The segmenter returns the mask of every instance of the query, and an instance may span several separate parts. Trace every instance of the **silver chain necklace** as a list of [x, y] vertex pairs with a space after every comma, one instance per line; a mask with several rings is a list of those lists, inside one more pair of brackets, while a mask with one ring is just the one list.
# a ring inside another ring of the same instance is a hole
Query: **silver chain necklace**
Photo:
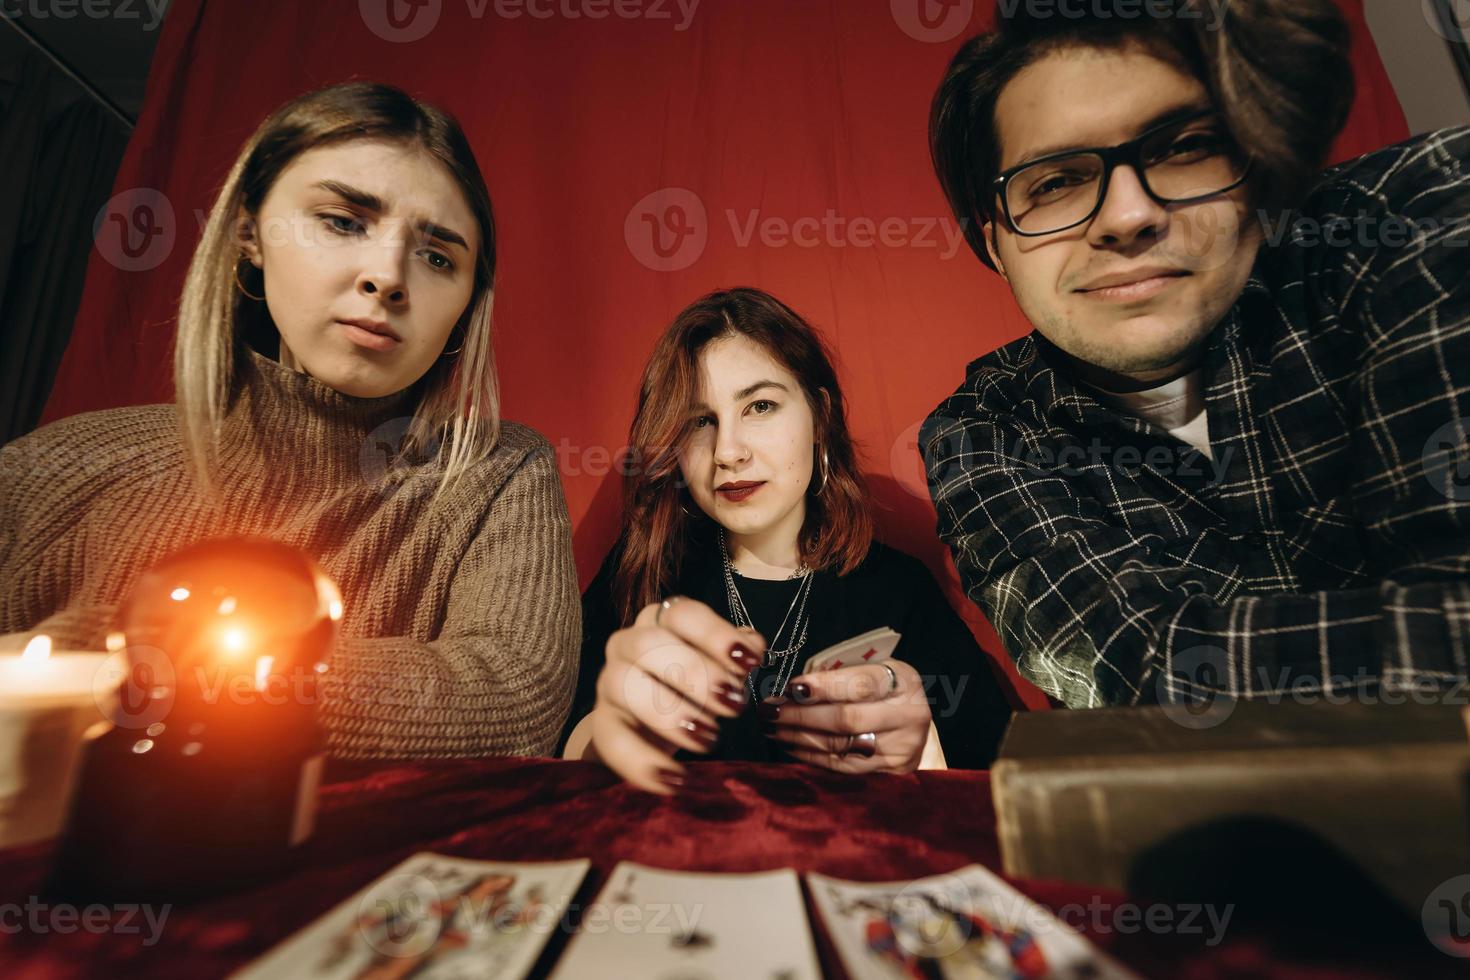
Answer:
[[[778, 669], [778, 682], [773, 697], [781, 697], [791, 677], [797, 660], [797, 655], [806, 642], [809, 622], [804, 614], [814, 578], [810, 569], [803, 565], [786, 580], [800, 578], [801, 582], [780, 626], [771, 638], [766, 652], [762, 659], [762, 666], [769, 666], [783, 660]], [[730, 558], [722, 527], [719, 537], [727, 595], [731, 618], [736, 626], [755, 628], [735, 582], [733, 564]], [[786, 650], [779, 649], [779, 640], [794, 610], [796, 614]], [[752, 701], [760, 701], [756, 690], [755, 671], [746, 679]]]

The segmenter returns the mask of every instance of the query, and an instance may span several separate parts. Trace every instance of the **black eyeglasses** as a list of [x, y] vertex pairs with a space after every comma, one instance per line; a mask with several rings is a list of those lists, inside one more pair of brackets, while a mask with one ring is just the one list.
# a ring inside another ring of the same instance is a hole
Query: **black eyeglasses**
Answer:
[[1212, 197], [1240, 186], [1249, 174], [1250, 162], [1240, 152], [1215, 110], [1204, 110], [1150, 129], [1135, 139], [1115, 146], [1066, 151], [1036, 159], [1002, 172], [992, 183], [1008, 226], [1019, 236], [1039, 236], [1066, 230], [1091, 220], [1101, 209], [1113, 170], [1120, 164], [1131, 165], [1148, 195], [1161, 205], [1186, 204]]

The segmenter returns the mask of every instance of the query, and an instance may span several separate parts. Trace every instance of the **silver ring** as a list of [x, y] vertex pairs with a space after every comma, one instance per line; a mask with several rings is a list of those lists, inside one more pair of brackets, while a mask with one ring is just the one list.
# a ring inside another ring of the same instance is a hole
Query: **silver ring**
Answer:
[[660, 608], [655, 615], [655, 627], [661, 626], [661, 618], [662, 614], [671, 608], [673, 604], [681, 600], [683, 596], [674, 596], [663, 599], [660, 604]]
[[890, 696], [896, 692], [899, 685], [896, 673], [889, 663], [885, 662], [880, 664], [888, 673], [890, 681], [890, 686], [888, 691], [884, 697]]
[[876, 732], [865, 732], [856, 736], [849, 748], [850, 753], [861, 758], [870, 758], [876, 754]]

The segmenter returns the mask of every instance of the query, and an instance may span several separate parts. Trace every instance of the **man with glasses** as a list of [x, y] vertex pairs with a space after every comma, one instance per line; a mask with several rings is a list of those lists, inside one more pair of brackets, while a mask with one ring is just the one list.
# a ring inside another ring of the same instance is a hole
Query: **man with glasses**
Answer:
[[1023, 676], [1071, 707], [1272, 696], [1404, 696], [1404, 689], [1460, 690], [1470, 658], [1470, 129], [1432, 133], [1317, 174], [1352, 101], [1347, 31], [1331, 0], [1235, 0], [1218, 32], [1194, 17], [1068, 17], [1000, 2], [997, 29], [962, 46], [934, 98], [930, 144], [941, 183], [980, 260], [1004, 277], [1035, 332], [970, 364], [964, 384], [927, 419], [920, 438], [940, 523], [968, 593], [989, 616]]

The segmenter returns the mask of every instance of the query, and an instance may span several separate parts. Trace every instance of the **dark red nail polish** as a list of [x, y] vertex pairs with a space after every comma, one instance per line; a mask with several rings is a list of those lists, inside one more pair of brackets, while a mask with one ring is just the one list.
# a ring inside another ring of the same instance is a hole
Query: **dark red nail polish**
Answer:
[[810, 686], [805, 683], [797, 683], [791, 685], [790, 689], [791, 697], [799, 703], [807, 701], [812, 698], [812, 692]]
[[779, 718], [781, 708], [780, 704], [767, 702], [763, 702], [757, 706], [757, 711], [761, 720], [767, 722], [772, 722]]
[[731, 684], [721, 683], [716, 686], [717, 696], [729, 706], [735, 708], [743, 708], [747, 702], [744, 690]]
[[676, 789], [681, 788], [685, 785], [685, 779], [683, 775], [677, 772], [666, 770], [660, 770], [657, 775], [660, 782], [668, 787]]
[[742, 646], [737, 644], [730, 650], [730, 656], [748, 672], [754, 671], [760, 664], [760, 658], [755, 655]]
[[696, 719], [686, 719], [679, 722], [678, 726], [708, 746], [713, 746], [718, 740], [718, 729]]

